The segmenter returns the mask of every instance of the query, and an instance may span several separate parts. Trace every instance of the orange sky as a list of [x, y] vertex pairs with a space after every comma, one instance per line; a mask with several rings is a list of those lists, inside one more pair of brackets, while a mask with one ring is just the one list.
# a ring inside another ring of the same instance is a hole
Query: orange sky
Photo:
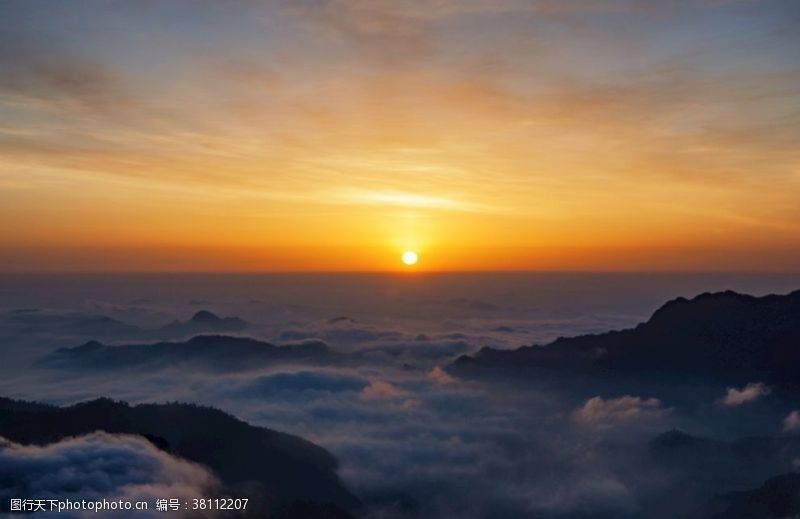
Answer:
[[800, 75], [798, 38], [786, 22], [798, 13], [789, 2], [662, 2], [659, 9], [635, 0], [573, 2], [377, 1], [365, 2], [244, 2], [217, 6], [205, 3], [63, 5], [45, 17], [40, 4], [11, 2], [0, 14], [13, 25], [0, 40], [0, 159], [0, 271], [112, 270], [403, 270], [399, 254], [408, 249], [420, 252], [419, 270], [577, 269], [582, 270], [796, 270], [800, 262]]

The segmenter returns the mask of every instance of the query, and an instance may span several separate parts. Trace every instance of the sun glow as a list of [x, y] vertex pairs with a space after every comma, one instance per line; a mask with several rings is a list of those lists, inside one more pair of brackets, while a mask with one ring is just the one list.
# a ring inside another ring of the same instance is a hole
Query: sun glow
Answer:
[[[58, 22], [44, 23], [39, 13], [49, 13], [45, 2], [1, 2], [0, 12], [18, 34], [13, 53], [2, 54], [0, 66], [14, 71], [14, 80], [0, 82], [0, 271], [393, 272], [540, 270], [797, 271], [800, 264], [800, 174], [795, 142], [800, 140], [800, 127], [793, 118], [798, 105], [797, 62], [788, 51], [800, 41], [791, 31], [766, 29], [797, 1], [779, 0], [759, 9], [756, 2], [698, 0], [669, 11], [670, 22], [692, 24], [686, 31], [672, 31], [646, 0], [503, 1], [433, 1], [316, 2], [289, 10], [290, 2], [229, 2], [224, 23], [207, 24], [219, 16], [217, 2], [151, 2], [152, 9], [121, 9], [113, 2], [99, 2], [79, 14], [58, 11]], [[99, 19], [149, 31], [147, 38], [123, 38], [95, 28]], [[55, 56], [30, 43], [40, 40], [68, 50]], [[568, 19], [594, 30], [556, 31]], [[631, 34], [615, 30], [622, 21], [645, 28]], [[761, 41], [738, 54], [744, 33]], [[406, 251], [419, 255], [415, 264], [400, 259]]]
[[418, 261], [418, 254], [413, 251], [407, 251], [403, 253], [401, 258], [403, 263], [408, 266], [415, 265]]

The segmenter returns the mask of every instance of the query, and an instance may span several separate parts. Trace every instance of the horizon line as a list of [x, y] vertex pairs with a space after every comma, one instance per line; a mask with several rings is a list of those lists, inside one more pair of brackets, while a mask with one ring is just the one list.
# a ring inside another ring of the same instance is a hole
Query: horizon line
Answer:
[[770, 275], [800, 275], [800, 270], [796, 270], [712, 269], [445, 269], [427, 270], [423, 269], [367, 270], [334, 270], [311, 269], [307, 270], [49, 270], [24, 270], [0, 271], [0, 276], [49, 275], [293, 275], [314, 274], [337, 275], [418, 275], [461, 274], [747, 274]]

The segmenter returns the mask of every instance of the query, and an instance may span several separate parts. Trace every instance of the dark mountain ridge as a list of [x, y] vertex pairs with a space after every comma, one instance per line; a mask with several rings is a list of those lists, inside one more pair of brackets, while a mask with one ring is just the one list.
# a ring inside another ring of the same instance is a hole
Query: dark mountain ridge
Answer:
[[773, 477], [764, 482], [760, 487], [750, 490], [732, 492], [715, 496], [712, 502], [712, 509], [722, 509], [722, 511], [713, 515], [712, 519], [780, 519], [795, 518], [800, 516], [800, 473], [788, 473]]
[[727, 291], [718, 293], [704, 293], [690, 300], [680, 298], [670, 301], [657, 310], [648, 321], [626, 330], [558, 339], [547, 345], [524, 346], [514, 350], [481, 349], [475, 356], [461, 356], [451, 368], [472, 372], [491, 367], [513, 368], [528, 367], [577, 371], [594, 374], [655, 373], [706, 376], [714, 376], [745, 381], [758, 379], [785, 386], [797, 387], [800, 383], [800, 290], [789, 294], [757, 297]]
[[[655, 491], [645, 491], [639, 494], [645, 517], [662, 518], [682, 517], [706, 519], [725, 512], [721, 517], [785, 517], [766, 514], [758, 515], [736, 514], [740, 504], [745, 502], [753, 489], [776, 475], [793, 471], [800, 452], [800, 436], [793, 435], [745, 437], [733, 440], [724, 440], [692, 435], [679, 430], [672, 430], [654, 437], [637, 456], [639, 463], [631, 472], [622, 471], [631, 486], [656, 481]], [[771, 503], [785, 494], [768, 492], [762, 496]], [[790, 493], [795, 487], [782, 487]]]
[[16, 443], [45, 445], [69, 437], [103, 431], [113, 434], [136, 434], [146, 438], [157, 447], [179, 457], [207, 466], [218, 476], [231, 492], [250, 495], [265, 509], [296, 508], [299, 504], [308, 509], [334, 507], [342, 512], [359, 506], [359, 500], [344, 487], [336, 474], [337, 461], [328, 451], [301, 438], [261, 427], [252, 426], [216, 409], [187, 404], [143, 404], [134, 406], [108, 399], [99, 399], [66, 407], [59, 407], [0, 398], [0, 435]]
[[181, 339], [201, 334], [241, 332], [250, 326], [247, 322], [237, 317], [221, 317], [207, 310], [201, 310], [185, 321], [176, 320], [157, 328], [150, 329], [127, 323], [103, 314], [86, 314], [79, 312], [70, 312], [62, 313], [38, 309], [17, 309], [0, 314], [0, 331], [38, 335], [52, 334], [58, 337], [129, 340], [158, 340]]
[[220, 317], [210, 311], [204, 310], [200, 310], [193, 315], [189, 321], [175, 321], [162, 327], [158, 331], [152, 332], [155, 335], [160, 335], [169, 338], [193, 335], [203, 333], [228, 333], [242, 331], [249, 327], [247, 322], [237, 317]]
[[308, 341], [300, 343], [280, 346], [250, 338], [221, 335], [200, 335], [183, 342], [160, 342], [149, 344], [142, 344], [111, 346], [95, 341], [90, 341], [80, 346], [69, 348], [61, 348], [41, 359], [39, 363], [43, 367], [78, 369], [109, 368], [129, 368], [157, 364], [158, 368], [190, 363], [216, 369], [234, 369], [278, 361], [289, 361], [324, 357], [330, 354], [329, 348], [322, 341]]
[[698, 472], [703, 472], [711, 464], [722, 462], [740, 467], [741, 473], [752, 473], [759, 467], [769, 466], [770, 470], [787, 470], [791, 468], [794, 459], [800, 456], [800, 436], [793, 435], [781, 436], [750, 436], [731, 441], [719, 440], [691, 435], [679, 430], [672, 430], [661, 434], [649, 442], [647, 450], [649, 456], [663, 465], [671, 465], [684, 468], [695, 467]]

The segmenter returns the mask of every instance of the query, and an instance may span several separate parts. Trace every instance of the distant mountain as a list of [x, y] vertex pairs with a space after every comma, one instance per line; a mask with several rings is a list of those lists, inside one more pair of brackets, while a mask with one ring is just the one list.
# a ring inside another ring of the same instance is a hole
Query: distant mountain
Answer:
[[176, 339], [211, 333], [231, 333], [243, 331], [250, 326], [247, 322], [237, 317], [220, 317], [207, 310], [198, 311], [187, 321], [176, 320], [157, 329], [149, 329], [129, 324], [105, 315], [75, 312], [59, 313], [32, 308], [14, 310], [0, 314], [0, 334], [50, 335], [62, 338], [71, 337], [102, 339], [153, 340]]
[[708, 474], [718, 480], [722, 479], [714, 468], [724, 469], [725, 477], [736, 478], [740, 476], [751, 477], [753, 473], [760, 470], [774, 473], [790, 469], [795, 459], [800, 458], [800, 436], [762, 436], [748, 437], [729, 442], [690, 435], [681, 431], [673, 430], [660, 435], [648, 444], [648, 456], [662, 467], [679, 467], [683, 470], [689, 470]]
[[609, 463], [627, 487], [636, 489], [637, 501], [641, 509], [641, 516], [653, 519], [671, 519], [677, 517], [692, 519], [708, 519], [727, 509], [732, 501], [720, 498], [731, 492], [756, 487], [770, 477], [792, 471], [796, 460], [800, 457], [800, 436], [757, 436], [728, 441], [692, 435], [679, 430], [672, 430], [661, 434], [642, 445], [612, 442], [607, 444], [606, 451], [610, 456]]
[[99, 338], [130, 337], [137, 336], [144, 332], [141, 328], [123, 322], [104, 315], [86, 314], [77, 312], [57, 313], [36, 309], [19, 309], [0, 314], [0, 334], [7, 335], [37, 335], [48, 334], [59, 337], [95, 337]]
[[336, 474], [337, 462], [329, 452], [301, 438], [248, 424], [216, 409], [185, 404], [146, 404], [133, 406], [107, 399], [100, 399], [63, 408], [0, 398], [0, 436], [21, 444], [49, 444], [68, 437], [103, 431], [113, 434], [136, 434], [146, 438], [157, 447], [172, 454], [206, 466], [215, 472], [231, 494], [238, 497], [251, 496], [255, 505], [250, 515], [254, 517], [273, 517], [275, 510], [280, 510], [279, 517], [294, 517], [301, 510], [304, 517], [349, 517], [348, 511], [360, 506], [359, 500], [344, 487]]
[[473, 372], [498, 367], [505, 372], [519, 368], [530, 367], [577, 371], [594, 374], [637, 374], [650, 373], [709, 376], [739, 379], [743, 381], [761, 380], [776, 384], [797, 387], [800, 383], [800, 290], [789, 294], [757, 297], [728, 292], [701, 294], [691, 300], [680, 298], [670, 301], [657, 310], [649, 320], [632, 329], [560, 339], [544, 346], [525, 346], [511, 351], [483, 348], [474, 356], [461, 356], [453, 368]]
[[788, 473], [771, 478], [758, 488], [752, 490], [727, 493], [714, 498], [714, 506], [725, 509], [721, 512], [713, 515], [713, 519], [784, 519], [800, 517], [800, 473]]
[[237, 317], [220, 317], [210, 311], [202, 310], [194, 314], [190, 320], [186, 321], [175, 321], [165, 326], [152, 334], [162, 337], [179, 337], [195, 335], [203, 333], [229, 333], [245, 330], [248, 326], [247, 322]]
[[[750, 488], [770, 477], [793, 470], [794, 461], [800, 457], [800, 436], [775, 436], [748, 437], [732, 441], [726, 441], [694, 436], [678, 430], [673, 430], [662, 434], [651, 440], [640, 457], [643, 469], [634, 476], [635, 481], [660, 481], [670, 489], [666, 491], [662, 488], [657, 494], [648, 496], [644, 503], [651, 516], [658, 517], [661, 510], [668, 511], [667, 517], [674, 517], [677, 509], [683, 517], [710, 517], [729, 508], [734, 501], [729, 491]], [[773, 517], [768, 515], [727, 515], [723, 517]]]
[[250, 338], [215, 335], [200, 335], [183, 342], [160, 342], [149, 344], [111, 346], [95, 341], [90, 341], [80, 346], [59, 349], [43, 358], [39, 364], [44, 367], [74, 369], [90, 369], [101, 368], [105, 369], [138, 367], [155, 365], [160, 368], [182, 364], [192, 364], [214, 369], [238, 369], [271, 362], [308, 359], [313, 358], [322, 358], [330, 354], [328, 347], [321, 341], [307, 341], [296, 344], [280, 346]]

